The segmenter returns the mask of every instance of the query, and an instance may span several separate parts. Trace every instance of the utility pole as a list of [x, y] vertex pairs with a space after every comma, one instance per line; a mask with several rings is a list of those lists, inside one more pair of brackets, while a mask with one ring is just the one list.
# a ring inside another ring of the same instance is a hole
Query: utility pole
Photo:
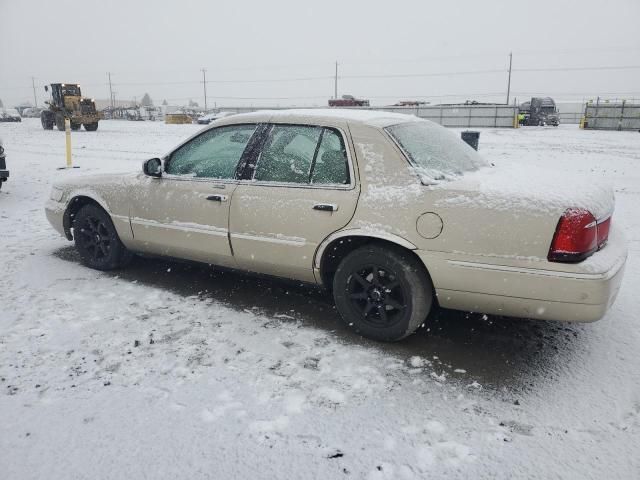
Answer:
[[509, 105], [510, 95], [511, 74], [512, 72], [512, 52], [510, 52], [509, 57], [509, 65], [508, 78], [507, 95], [506, 104]]
[[334, 87], [334, 99], [337, 99], [338, 97], [338, 63], [336, 60], [335, 64], [335, 68]]
[[113, 112], [114, 106], [114, 98], [112, 89], [111, 76], [110, 72], [108, 72], [108, 76], [110, 95], [110, 103], [111, 109]]
[[203, 68], [201, 70], [203, 74], [203, 81], [204, 101], [204, 106], [205, 114], [207, 111], [207, 99], [206, 80], [206, 70], [207, 69]]
[[37, 107], [37, 100], [35, 86], [35, 81], [33, 75], [32, 78], [32, 83], [34, 98], [34, 106]]

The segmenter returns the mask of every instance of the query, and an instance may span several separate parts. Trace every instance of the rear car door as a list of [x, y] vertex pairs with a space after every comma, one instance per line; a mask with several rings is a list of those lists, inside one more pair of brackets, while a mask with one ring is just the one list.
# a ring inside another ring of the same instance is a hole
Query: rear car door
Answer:
[[133, 200], [130, 213], [135, 247], [140, 251], [233, 267], [234, 263], [228, 235], [230, 201], [237, 185], [236, 172], [241, 158], [257, 128], [256, 123], [224, 126], [208, 130], [186, 142], [166, 158], [163, 175], [159, 178], [142, 175], [132, 196]]
[[356, 207], [359, 191], [354, 172], [351, 147], [345, 130], [331, 127], [308, 125], [272, 124], [267, 128], [261, 147], [248, 162], [231, 201], [230, 222], [230, 237], [237, 265], [246, 270], [314, 282], [313, 261], [317, 247], [327, 236], [345, 226], [351, 219]]

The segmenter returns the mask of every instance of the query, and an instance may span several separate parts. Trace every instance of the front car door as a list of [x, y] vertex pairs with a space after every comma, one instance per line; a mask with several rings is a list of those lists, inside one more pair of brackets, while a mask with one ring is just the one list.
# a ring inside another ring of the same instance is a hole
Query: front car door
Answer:
[[133, 200], [130, 213], [134, 242], [133, 248], [140, 251], [231, 267], [235, 266], [228, 235], [230, 201], [237, 186], [236, 171], [242, 156], [257, 128], [257, 124], [239, 124], [219, 127], [207, 130], [180, 146], [165, 159], [163, 175], [158, 178], [142, 175], [132, 196]]
[[230, 237], [237, 264], [240, 268], [263, 273], [314, 282], [313, 263], [315, 252], [324, 239], [347, 224], [355, 212], [359, 191], [353, 164], [353, 152], [347, 136], [348, 129], [315, 125], [271, 124], [266, 130], [261, 147], [249, 161], [231, 201], [230, 224]]

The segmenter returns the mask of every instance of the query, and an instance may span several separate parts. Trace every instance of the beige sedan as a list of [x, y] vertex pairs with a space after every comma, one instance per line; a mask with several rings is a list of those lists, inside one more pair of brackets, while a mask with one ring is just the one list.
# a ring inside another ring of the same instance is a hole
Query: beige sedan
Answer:
[[536, 174], [492, 167], [452, 132], [417, 117], [371, 111], [341, 110], [292, 110], [258, 112], [224, 118], [203, 129], [162, 158], [145, 161], [142, 173], [87, 176], [54, 185], [45, 211], [52, 226], [75, 244], [84, 265], [103, 270], [124, 267], [135, 253], [179, 258], [318, 284], [331, 290], [344, 323], [366, 336], [383, 340], [398, 340], [417, 330], [435, 306], [508, 316], [575, 321], [594, 321], [601, 318], [613, 302], [622, 279], [627, 250], [623, 240], [611, 225], [614, 201], [611, 189], [572, 179], [555, 179], [549, 171]]

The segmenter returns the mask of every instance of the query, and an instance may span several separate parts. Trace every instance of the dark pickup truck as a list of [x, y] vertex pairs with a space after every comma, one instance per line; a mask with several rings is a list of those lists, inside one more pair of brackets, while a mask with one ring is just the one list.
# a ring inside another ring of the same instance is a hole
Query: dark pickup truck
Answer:
[[5, 154], [1, 138], [0, 140], [0, 187], [1, 189], [3, 183], [6, 181], [9, 176], [9, 172], [6, 168]]

